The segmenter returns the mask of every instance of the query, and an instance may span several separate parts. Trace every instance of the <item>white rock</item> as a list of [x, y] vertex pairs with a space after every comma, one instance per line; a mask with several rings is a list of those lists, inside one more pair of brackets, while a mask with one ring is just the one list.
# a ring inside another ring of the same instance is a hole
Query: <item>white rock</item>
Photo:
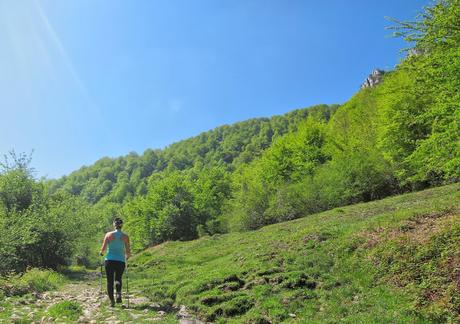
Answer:
[[17, 320], [21, 318], [18, 314], [14, 313], [10, 316], [11, 321], [12, 320]]

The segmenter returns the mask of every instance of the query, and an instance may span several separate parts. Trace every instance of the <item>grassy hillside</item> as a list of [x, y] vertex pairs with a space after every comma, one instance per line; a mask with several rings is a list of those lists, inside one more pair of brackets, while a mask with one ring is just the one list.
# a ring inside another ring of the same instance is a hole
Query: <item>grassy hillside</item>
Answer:
[[170, 242], [150, 248], [133, 258], [130, 265], [133, 284], [153, 300], [166, 306], [183, 303], [202, 318], [209, 321], [250, 322], [262, 323], [305, 320], [312, 322], [401, 322], [460, 321], [460, 183], [419, 192], [336, 209], [292, 221], [269, 226], [253, 232], [216, 235], [189, 242]]

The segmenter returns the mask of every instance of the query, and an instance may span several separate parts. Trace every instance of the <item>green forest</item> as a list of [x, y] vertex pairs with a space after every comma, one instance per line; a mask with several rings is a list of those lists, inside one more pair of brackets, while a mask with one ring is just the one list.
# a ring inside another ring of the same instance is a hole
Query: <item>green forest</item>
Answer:
[[[125, 219], [124, 231], [130, 234], [134, 253], [168, 241], [186, 241], [231, 235], [257, 230], [265, 226], [301, 218], [307, 225], [310, 215], [337, 208], [460, 182], [460, 0], [442, 0], [424, 10], [412, 22], [388, 20], [394, 35], [406, 39], [408, 48], [405, 57], [392, 71], [385, 71], [378, 85], [361, 89], [343, 104], [315, 106], [291, 111], [284, 115], [253, 119], [219, 127], [161, 149], [148, 149], [142, 154], [132, 153], [116, 158], [104, 158], [58, 179], [36, 179], [30, 155], [11, 152], [0, 165], [0, 274], [22, 273], [31, 268], [44, 268], [60, 270], [71, 264], [93, 268], [98, 266], [98, 251], [104, 231], [109, 230], [114, 216]], [[451, 309], [450, 318], [460, 318], [460, 311]], [[382, 249], [377, 252], [383, 258], [391, 258]], [[215, 313], [207, 318], [214, 321], [221, 313]], [[289, 316], [285, 314], [277, 319], [284, 320]], [[450, 305], [460, 306], [458, 301]]]

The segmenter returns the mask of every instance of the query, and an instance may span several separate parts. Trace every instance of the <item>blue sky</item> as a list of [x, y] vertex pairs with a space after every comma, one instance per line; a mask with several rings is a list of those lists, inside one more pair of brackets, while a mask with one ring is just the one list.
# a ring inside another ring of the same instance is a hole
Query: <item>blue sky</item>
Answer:
[[323, 103], [343, 103], [355, 93], [367, 75], [375, 68], [392, 69], [402, 56], [398, 51], [407, 45], [401, 40], [393, 38], [385, 26], [391, 25], [383, 16], [389, 16], [403, 20], [413, 19], [423, 6], [430, 4], [429, 0], [389, 0], [383, 1], [345, 0], [160, 0], [65, 0], [2, 0], [0, 4], [0, 155], [14, 149], [17, 153], [34, 151], [32, 166], [36, 168], [38, 176], [59, 177], [106, 156], [115, 157], [135, 151], [141, 154], [146, 148], [162, 148], [174, 142], [222, 125], [251, 118], [281, 114], [297, 108]]

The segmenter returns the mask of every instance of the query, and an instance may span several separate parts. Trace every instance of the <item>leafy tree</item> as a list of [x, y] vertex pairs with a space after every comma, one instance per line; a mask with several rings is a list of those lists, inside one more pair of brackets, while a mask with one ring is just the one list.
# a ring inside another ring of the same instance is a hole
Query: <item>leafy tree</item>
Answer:
[[41, 189], [39, 185], [35, 183], [35, 181], [32, 175], [33, 171], [29, 166], [31, 159], [30, 155], [21, 154], [17, 155], [13, 150], [10, 154], [4, 157], [5, 161], [0, 164], [1, 169], [0, 184], [0, 201], [7, 213], [26, 210], [33, 202], [34, 198], [37, 196]]
[[197, 222], [202, 230], [202, 234], [209, 234], [222, 233], [224, 230], [223, 226], [220, 222], [220, 217], [223, 211], [224, 204], [231, 194], [231, 184], [230, 175], [222, 165], [221, 167], [206, 168], [194, 173], [194, 169], [190, 175], [191, 187], [191, 191], [193, 198], [193, 204], [197, 214]]
[[347, 152], [347, 153], [336, 157], [319, 169], [314, 178], [315, 186], [319, 189], [318, 198], [321, 204], [321, 209], [324, 210], [335, 207], [365, 201], [380, 199], [391, 194], [395, 191], [396, 182], [391, 168], [381, 155], [373, 151], [362, 151]]
[[255, 229], [268, 224], [299, 217], [304, 208], [301, 207], [301, 198], [298, 187], [290, 186], [299, 182], [306, 177], [313, 175], [317, 167], [326, 162], [329, 158], [323, 149], [326, 142], [327, 133], [324, 121], [309, 117], [305, 122], [301, 124], [296, 132], [287, 134], [275, 140], [271, 147], [264, 152], [260, 158], [256, 160], [247, 167], [240, 170], [235, 176], [237, 190], [231, 203], [233, 207], [228, 210], [227, 218], [231, 218], [230, 223], [234, 229]]
[[[406, 98], [421, 98], [425, 99], [425, 104], [418, 106], [422, 109], [407, 111], [407, 118], [425, 126], [422, 130], [412, 129], [410, 123], [403, 121], [402, 123], [390, 117], [386, 122], [387, 127], [391, 129], [393, 124], [407, 133], [420, 133], [414, 147], [406, 152], [403, 161], [406, 165], [404, 177], [410, 183], [421, 183], [434, 184], [444, 181], [457, 181], [460, 177], [460, 91], [460, 62], [459, 58], [460, 38], [460, 0], [443, 0], [428, 8], [421, 14], [415, 22], [397, 22], [393, 27], [396, 31], [395, 35], [404, 37], [407, 41], [415, 43], [412, 53], [398, 68], [416, 81], [408, 90], [402, 101], [407, 102]], [[387, 108], [388, 114], [398, 114], [394, 112], [398, 107], [391, 106]]]
[[123, 212], [126, 216], [127, 220], [127, 230], [134, 233], [134, 236], [142, 243], [143, 247], [152, 244], [168, 240], [185, 240], [197, 237], [196, 231], [197, 219], [196, 213], [193, 203], [193, 197], [189, 185], [184, 174], [177, 171], [161, 176], [155, 176], [150, 179], [149, 188], [147, 195], [138, 199], [127, 205]]
[[83, 202], [80, 198], [74, 197], [67, 193], [58, 193], [51, 195], [47, 193], [43, 185], [34, 179], [28, 166], [30, 159], [24, 159], [24, 154], [17, 160], [15, 154], [10, 154], [13, 158], [13, 163], [8, 164], [0, 175], [0, 232], [0, 273], [11, 271], [23, 271], [28, 267], [49, 267], [55, 269], [60, 265], [67, 264], [76, 253], [83, 250], [88, 242], [94, 220], [87, 204]]

